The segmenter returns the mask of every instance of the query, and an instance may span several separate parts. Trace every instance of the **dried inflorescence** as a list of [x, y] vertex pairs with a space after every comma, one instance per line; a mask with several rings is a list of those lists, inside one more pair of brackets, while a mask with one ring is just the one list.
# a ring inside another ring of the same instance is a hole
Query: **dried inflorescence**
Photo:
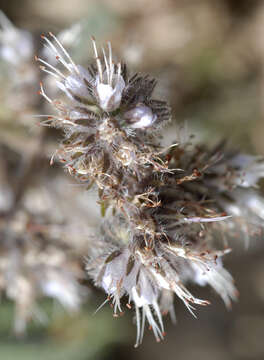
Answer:
[[34, 43], [32, 34], [28, 31], [16, 28], [0, 9], [0, 60], [4, 60], [0, 62], [0, 75], [1, 81], [6, 85], [1, 87], [0, 94], [1, 102], [4, 109], [7, 107], [9, 111], [7, 114], [8, 121], [10, 116], [9, 112], [19, 112], [18, 120], [21, 121], [23, 111], [29, 113], [33, 105], [36, 105], [37, 97], [33, 92], [36, 81], [39, 81], [39, 75], [36, 70], [32, 65], [32, 58], [34, 54]]
[[38, 299], [44, 296], [57, 300], [66, 309], [71, 313], [75, 313], [80, 307], [87, 294], [86, 289], [79, 284], [79, 280], [82, 276], [81, 268], [79, 264], [79, 258], [69, 246], [63, 241], [58, 241], [59, 232], [61, 237], [65, 236], [66, 230], [61, 226], [55, 224], [50, 215], [36, 212], [35, 215], [23, 207], [7, 215], [1, 214], [0, 221], [0, 291], [5, 293], [6, 297], [15, 302], [15, 312], [14, 331], [16, 335], [20, 336], [24, 334], [27, 325], [30, 320], [36, 320], [44, 324], [48, 319], [46, 314], [37, 303]]
[[[46, 129], [33, 126], [35, 120], [30, 114], [37, 114], [40, 110], [39, 96], [35, 92], [36, 85], [39, 81], [40, 75], [36, 68], [32, 64], [34, 53], [34, 36], [27, 31], [15, 27], [0, 10], [0, 77], [2, 84], [0, 92], [1, 104], [0, 122], [1, 126], [0, 151], [0, 292], [3, 299], [11, 300], [14, 304], [14, 333], [18, 336], [24, 335], [28, 324], [31, 320], [48, 323], [49, 318], [38, 302], [44, 297], [48, 297], [59, 303], [70, 313], [74, 313], [79, 310], [83, 302], [88, 297], [88, 292], [84, 286], [80, 285], [84, 277], [81, 260], [84, 252], [82, 246], [82, 233], [87, 231], [82, 226], [88, 222], [80, 217], [67, 216], [67, 210], [58, 191], [61, 187], [61, 180], [56, 179], [56, 185], [49, 184], [49, 190], [46, 191], [49, 176], [45, 176], [45, 171], [39, 172], [42, 161], [46, 162]], [[77, 241], [71, 230], [73, 226], [79, 230]], [[79, 206], [75, 203], [75, 208], [78, 212]], [[27, 125], [30, 131], [25, 131]], [[59, 202], [60, 208], [56, 206]]]
[[[210, 302], [192, 296], [185, 284], [191, 282], [204, 286], [208, 284], [218, 292], [228, 307], [238, 296], [230, 274], [222, 266], [222, 256], [231, 251], [223, 241], [222, 250], [215, 250], [214, 235], [220, 232], [224, 238], [226, 232], [235, 232], [238, 221], [229, 215], [238, 215], [246, 225], [245, 217], [253, 208], [248, 201], [248, 196], [261, 206], [263, 201], [253, 190], [259, 178], [264, 175], [263, 162], [255, 157], [226, 152], [223, 143], [212, 150], [179, 140], [167, 148], [163, 148], [158, 141], [158, 131], [170, 117], [170, 110], [166, 102], [151, 98], [156, 84], [155, 79], [137, 74], [129, 77], [126, 66], [120, 63], [114, 63], [110, 44], [108, 44], [108, 55], [102, 48], [102, 60], [99, 56], [94, 39], [92, 39], [95, 61], [87, 69], [75, 64], [56, 37], [51, 33], [42, 37], [57, 61], [59, 66], [54, 66], [37, 57], [43, 71], [54, 76], [57, 85], [66, 95], [66, 101], [49, 99], [41, 83], [40, 93], [57, 111], [57, 115], [50, 115], [42, 124], [62, 128], [65, 134], [64, 139], [56, 155], [74, 177], [88, 186], [97, 185], [102, 214], [106, 216], [99, 234], [92, 244], [86, 266], [88, 273], [98, 287], [102, 287], [108, 295], [106, 301], [112, 301], [115, 316], [122, 311], [121, 297], [127, 296], [127, 308], [135, 307], [137, 328], [136, 346], [142, 342], [146, 318], [159, 342], [164, 336], [163, 315], [169, 312], [174, 320], [173, 299], [175, 293], [193, 315], [194, 304], [206, 305]], [[258, 224], [263, 214], [253, 214]]]

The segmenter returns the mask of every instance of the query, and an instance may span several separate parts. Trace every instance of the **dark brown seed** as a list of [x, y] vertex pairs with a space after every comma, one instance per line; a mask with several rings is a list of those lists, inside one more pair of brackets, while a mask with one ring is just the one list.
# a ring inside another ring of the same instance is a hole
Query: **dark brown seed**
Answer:
[[113, 252], [106, 258], [105, 263], [106, 264], [112, 261], [117, 257], [120, 255], [121, 255], [121, 251], [117, 250]]
[[131, 255], [128, 260], [127, 266], [126, 269], [126, 276], [128, 276], [132, 270], [134, 266], [135, 262], [135, 259], [133, 255]]

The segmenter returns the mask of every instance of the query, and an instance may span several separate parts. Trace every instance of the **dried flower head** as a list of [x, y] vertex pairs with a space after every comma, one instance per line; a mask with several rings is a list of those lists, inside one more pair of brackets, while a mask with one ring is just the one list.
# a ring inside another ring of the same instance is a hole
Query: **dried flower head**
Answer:
[[170, 118], [170, 110], [166, 102], [151, 98], [157, 82], [148, 76], [137, 74], [129, 77], [125, 64], [114, 63], [110, 44], [108, 44], [108, 55], [102, 48], [102, 60], [99, 56], [94, 38], [92, 40], [95, 62], [86, 69], [76, 64], [52, 33], [42, 38], [59, 63], [56, 67], [38, 57], [42, 70], [54, 76], [58, 87], [68, 96], [65, 102], [50, 99], [41, 85], [40, 94], [57, 110], [57, 115], [49, 115], [43, 124], [62, 128], [66, 135], [56, 154], [69, 172], [81, 182], [97, 185], [102, 214], [105, 218], [100, 235], [91, 247], [86, 266], [88, 273], [96, 285], [104, 289], [107, 294], [106, 302], [112, 301], [115, 315], [122, 311], [122, 297], [127, 297], [127, 308], [135, 307], [137, 330], [136, 347], [142, 342], [146, 319], [152, 328], [157, 342], [164, 338], [163, 315], [169, 312], [174, 320], [173, 298], [176, 294], [194, 316], [194, 305], [208, 305], [209, 301], [200, 299], [191, 294], [185, 285], [190, 282], [203, 286], [208, 284], [220, 295], [228, 308], [237, 297], [237, 292], [230, 274], [222, 267], [222, 256], [231, 251], [224, 242], [221, 250], [215, 250], [215, 232], [224, 234], [234, 227], [236, 220], [230, 217], [230, 203], [235, 207], [238, 201], [243, 203], [244, 209], [249, 209], [246, 197], [237, 199], [236, 191], [244, 192], [255, 186], [258, 179], [264, 175], [262, 162], [255, 158], [226, 152], [222, 143], [212, 150], [186, 142], [179, 141], [167, 148], [162, 148], [158, 141], [156, 129]]

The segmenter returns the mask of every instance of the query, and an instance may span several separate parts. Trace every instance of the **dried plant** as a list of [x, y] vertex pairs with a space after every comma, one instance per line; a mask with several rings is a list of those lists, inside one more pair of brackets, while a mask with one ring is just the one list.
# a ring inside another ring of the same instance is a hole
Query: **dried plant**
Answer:
[[[24, 335], [28, 322], [33, 319], [43, 323], [47, 321], [48, 317], [38, 304], [38, 300], [44, 296], [55, 299], [60, 303], [70, 312], [76, 312], [80, 307], [88, 292], [79, 282], [83, 277], [81, 267], [82, 248], [81, 241], [77, 242], [72, 241], [73, 236], [71, 228], [73, 224], [66, 221], [66, 212], [54, 206], [60, 201], [56, 189], [50, 184], [49, 191], [43, 191], [43, 180], [46, 187], [48, 180], [45, 172], [41, 173], [39, 169], [46, 160], [45, 155], [45, 128], [33, 127], [36, 120], [30, 115], [38, 113], [40, 108], [39, 99], [35, 90], [39, 80], [39, 73], [33, 65], [34, 55], [34, 49], [33, 36], [26, 31], [16, 28], [0, 10], [0, 78], [5, 85], [0, 90], [1, 104], [0, 122], [1, 126], [0, 151], [0, 292], [15, 303], [14, 333], [18, 336]], [[30, 136], [25, 136], [25, 128], [30, 130]], [[74, 221], [78, 228], [79, 223]]]
[[[163, 315], [169, 313], [175, 319], [173, 300], [175, 293], [194, 316], [194, 304], [206, 306], [209, 302], [193, 296], [185, 285], [190, 282], [203, 286], [208, 284], [221, 296], [227, 307], [231, 307], [231, 301], [237, 299], [237, 292], [230, 274], [222, 265], [222, 256], [230, 252], [226, 239], [242, 232], [247, 236], [260, 228], [263, 217], [263, 200], [255, 190], [257, 182], [264, 174], [263, 159], [228, 151], [223, 142], [211, 150], [203, 145], [192, 144], [191, 138], [182, 137], [179, 132], [177, 142], [166, 148], [159, 143], [161, 127], [170, 119], [170, 109], [166, 102], [151, 98], [157, 82], [150, 77], [139, 74], [129, 75], [125, 63], [114, 63], [110, 42], [107, 53], [103, 48], [101, 57], [98, 53], [95, 41], [92, 37], [95, 61], [86, 68], [75, 64], [68, 53], [53, 34], [42, 37], [58, 65], [53, 65], [44, 59], [37, 57], [43, 71], [53, 76], [57, 86], [66, 95], [64, 100], [50, 99], [41, 82], [40, 93], [57, 112], [47, 116], [41, 124], [62, 129], [65, 137], [54, 156], [62, 162], [69, 173], [88, 188], [97, 188], [103, 219], [101, 229], [91, 243], [86, 265], [87, 272], [96, 285], [104, 289], [107, 295], [106, 302], [112, 302], [115, 317], [122, 312], [121, 298], [126, 297], [126, 307], [135, 307], [137, 330], [136, 347], [142, 342], [146, 318], [158, 342], [164, 337]], [[222, 237], [220, 245], [215, 240]]]
[[[100, 228], [93, 238], [85, 233], [76, 235], [76, 242], [71, 241], [72, 229], [79, 233], [83, 223], [76, 221], [71, 213], [61, 225], [53, 211], [63, 199], [51, 191], [42, 201], [52, 204], [49, 209], [38, 210], [29, 188], [30, 180], [36, 176], [36, 165], [43, 154], [46, 134], [44, 128], [35, 134], [36, 140], [29, 153], [24, 153], [24, 147], [1, 141], [0, 216], [0, 288], [16, 304], [15, 331], [18, 335], [24, 333], [28, 321], [34, 317], [42, 321], [46, 317], [35, 301], [42, 295], [56, 299], [70, 311], [77, 311], [88, 293], [79, 283], [84, 276], [81, 266], [82, 256], [87, 255], [85, 266], [89, 277], [108, 294], [104, 303], [110, 303], [117, 318], [125, 306], [135, 309], [137, 330], [136, 347], [142, 342], [146, 319], [152, 329], [157, 342], [164, 338], [163, 316], [169, 313], [174, 322], [176, 318], [173, 305], [175, 293], [195, 317], [194, 305], [208, 305], [209, 301], [200, 299], [191, 294], [187, 287], [189, 283], [211, 286], [222, 298], [228, 308], [238, 295], [231, 275], [223, 266], [222, 257], [231, 251], [229, 243], [234, 237], [249, 238], [261, 230], [264, 217], [264, 202], [257, 190], [257, 183], [264, 174], [264, 163], [262, 158], [228, 150], [225, 143], [220, 143], [213, 149], [194, 143], [193, 138], [179, 129], [175, 133], [175, 142], [167, 148], [161, 145], [161, 129], [172, 117], [167, 102], [152, 98], [157, 81], [149, 76], [138, 74], [130, 75], [124, 63], [115, 63], [110, 44], [99, 54], [93, 37], [94, 61], [86, 68], [76, 64], [54, 34], [42, 35], [45, 49], [37, 59], [43, 72], [43, 82], [50, 87], [47, 95], [41, 82], [40, 93], [55, 110], [55, 114], [45, 115], [41, 125], [62, 129], [64, 136], [62, 143], [52, 158], [51, 164], [57, 159], [63, 163], [66, 170], [88, 189], [98, 190], [98, 201], [103, 219]], [[0, 11], [0, 57], [6, 64], [1, 76], [7, 84], [0, 93], [4, 108], [8, 109], [3, 121], [18, 120], [15, 125], [24, 124], [28, 114], [38, 112], [40, 107], [32, 89], [39, 80], [39, 75], [31, 63], [34, 50], [33, 37], [26, 31], [18, 29]], [[40, 180], [33, 192], [40, 193]], [[87, 244], [83, 247], [84, 236]], [[58, 95], [58, 99], [50, 98]]]

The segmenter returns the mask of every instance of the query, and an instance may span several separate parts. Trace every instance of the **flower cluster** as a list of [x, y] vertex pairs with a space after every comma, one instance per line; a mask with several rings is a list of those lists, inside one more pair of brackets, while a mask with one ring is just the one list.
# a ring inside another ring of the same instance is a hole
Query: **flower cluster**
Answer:
[[[99, 201], [104, 219], [100, 234], [91, 246], [86, 266], [89, 275], [96, 285], [104, 289], [107, 294], [106, 302], [112, 302], [115, 317], [122, 311], [122, 298], [127, 297], [126, 305], [129, 309], [134, 306], [136, 313], [137, 334], [136, 347], [142, 342], [146, 319], [152, 328], [157, 342], [164, 338], [163, 314], [169, 313], [174, 320], [173, 300], [175, 293], [194, 316], [194, 305], [208, 305], [208, 301], [197, 298], [189, 292], [185, 284], [192, 282], [203, 286], [208, 284], [221, 296], [227, 307], [237, 298], [237, 292], [230, 274], [222, 267], [222, 256], [231, 251], [224, 241], [220, 250], [215, 249], [215, 232], [223, 235], [230, 230], [235, 231], [237, 220], [229, 215], [237, 215], [243, 219], [251, 210], [247, 198], [249, 187], [252, 194], [257, 182], [264, 174], [263, 163], [260, 159], [227, 151], [222, 143], [210, 151], [207, 147], [179, 141], [164, 149], [158, 141], [159, 128], [170, 119], [170, 109], [166, 102], [151, 98], [157, 81], [147, 76], [136, 74], [129, 76], [126, 65], [119, 62], [114, 64], [111, 46], [108, 42], [108, 53], [103, 49], [100, 57], [93, 37], [94, 61], [87, 69], [75, 64], [65, 49], [53, 34], [41, 36], [59, 64], [54, 66], [43, 59], [36, 57], [43, 71], [53, 76], [59, 89], [66, 95], [65, 100], [52, 100], [46, 93], [41, 83], [40, 93], [56, 110], [56, 115], [48, 115], [43, 124], [63, 129], [65, 135], [56, 155], [72, 176], [89, 187], [97, 185]], [[254, 192], [254, 200], [261, 202], [261, 198]]]
[[[60, 304], [69, 313], [76, 313], [87, 298], [89, 293], [84, 286], [79, 283], [83, 281], [82, 261], [83, 251], [82, 237], [87, 238], [87, 220], [79, 216], [68, 215], [69, 211], [63, 202], [67, 202], [67, 197], [61, 191], [63, 180], [59, 176], [54, 183], [50, 176], [44, 171], [39, 171], [41, 162], [46, 163], [45, 151], [47, 151], [46, 140], [48, 136], [45, 128], [34, 126], [35, 120], [31, 114], [39, 113], [41, 105], [35, 89], [40, 77], [39, 71], [32, 64], [35, 48], [33, 35], [27, 31], [15, 27], [0, 9], [0, 78], [2, 86], [0, 92], [1, 103], [0, 124], [1, 128], [0, 151], [0, 287], [1, 297], [14, 303], [14, 318], [13, 331], [16, 336], [24, 336], [29, 321], [35, 321], [46, 324], [50, 319], [40, 303], [40, 299], [47, 297]], [[77, 199], [74, 205], [77, 212], [81, 205]], [[76, 237], [76, 230], [72, 233], [72, 228], [79, 229]], [[71, 197], [69, 189], [67, 196]]]
[[32, 34], [27, 31], [16, 28], [0, 9], [0, 65], [1, 69], [0, 76], [1, 81], [6, 84], [0, 90], [1, 103], [5, 110], [6, 106], [8, 110], [7, 114], [11, 113], [18, 112], [21, 114], [25, 112], [29, 113], [31, 109], [36, 103], [38, 99], [36, 94], [33, 93], [36, 81], [39, 81], [39, 75], [36, 70], [32, 65], [32, 59], [34, 55], [34, 44]]
[[[22, 336], [25, 332], [29, 320], [35, 320], [41, 323], [47, 323], [48, 317], [38, 304], [38, 300], [44, 296], [55, 300], [71, 313], [78, 311], [87, 294], [87, 290], [79, 284], [82, 274], [79, 258], [74, 248], [67, 243], [67, 232], [72, 240], [70, 229], [61, 224], [57, 224], [51, 211], [42, 211], [26, 197], [27, 206], [22, 205], [19, 209], [8, 213], [4, 212], [0, 213], [0, 288], [7, 298], [15, 302], [15, 310], [14, 333], [18, 336]], [[51, 199], [47, 197], [41, 198], [47, 202]]]

